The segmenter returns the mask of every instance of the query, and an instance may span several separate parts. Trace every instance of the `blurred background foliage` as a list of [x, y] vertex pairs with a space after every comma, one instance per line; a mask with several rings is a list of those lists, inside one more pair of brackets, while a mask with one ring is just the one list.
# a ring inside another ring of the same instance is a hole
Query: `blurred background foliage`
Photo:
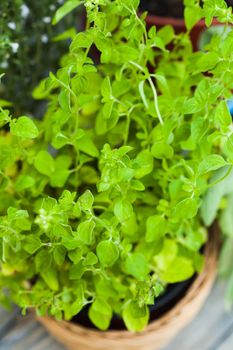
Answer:
[[52, 19], [56, 11], [62, 4], [65, 0], [42, 0], [38, 1], [32, 0], [0, 0], [0, 74], [4, 73], [0, 87], [0, 99], [11, 101], [15, 114], [28, 113], [40, 114], [41, 108], [35, 100], [31, 96], [33, 88], [37, 85], [39, 81], [47, 75], [49, 71], [55, 71], [58, 67], [60, 58], [67, 52], [69, 44], [69, 39], [75, 34], [76, 30], [82, 28], [84, 16], [80, 16], [79, 9], [73, 11], [60, 22], [56, 25], [52, 25]]

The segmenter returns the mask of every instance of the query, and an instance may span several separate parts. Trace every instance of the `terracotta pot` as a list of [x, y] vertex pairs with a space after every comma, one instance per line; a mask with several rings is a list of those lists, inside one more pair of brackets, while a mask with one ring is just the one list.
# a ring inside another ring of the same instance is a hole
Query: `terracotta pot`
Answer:
[[124, 330], [111, 330], [103, 332], [93, 329], [86, 328], [71, 322], [61, 321], [57, 321], [49, 317], [39, 318], [39, 320], [56, 339], [65, 345], [67, 349], [76, 350], [122, 350], [152, 350], [160, 349], [164, 346], [185, 326], [191, 321], [201, 308], [214, 282], [216, 273], [216, 265], [219, 247], [219, 231], [216, 225], [209, 230], [209, 240], [204, 249], [205, 259], [205, 265], [203, 271], [197, 276], [192, 284], [187, 291], [183, 298], [172, 308], [160, 318], [150, 323], [145, 330], [139, 333], [135, 333]]
[[[186, 32], [186, 28], [184, 19], [182, 18], [162, 17], [150, 14], [149, 13], [146, 19], [146, 22], [149, 28], [154, 25], [159, 29], [166, 25], [172, 25], [174, 29], [176, 34], [178, 34], [182, 32]], [[198, 50], [198, 47], [199, 39], [201, 35], [207, 28], [204, 20], [200, 20], [194, 27], [191, 31], [191, 38], [194, 51]], [[212, 25], [219, 25], [218, 21], [214, 19], [212, 23]]]

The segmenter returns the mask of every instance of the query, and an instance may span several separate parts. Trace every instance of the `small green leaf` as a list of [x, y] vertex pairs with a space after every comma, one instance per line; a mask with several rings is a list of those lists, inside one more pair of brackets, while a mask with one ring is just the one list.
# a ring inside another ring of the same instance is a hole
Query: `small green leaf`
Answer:
[[140, 307], [139, 306], [136, 302], [132, 301], [131, 301], [124, 307], [123, 312], [123, 314], [122, 314], [124, 322], [128, 330], [132, 332], [137, 332], [141, 331], [145, 328], [148, 323], [149, 319], [149, 311], [147, 307], [148, 306], [144, 306]]
[[117, 218], [121, 223], [129, 219], [133, 214], [133, 210], [132, 206], [130, 202], [121, 198], [120, 198], [116, 200], [114, 207], [114, 213]]
[[93, 141], [86, 132], [85, 132], [81, 129], [79, 129], [76, 136], [77, 136], [73, 143], [74, 143], [75, 148], [79, 151], [81, 151], [93, 157], [98, 157], [99, 153], [99, 152], [96, 146]]
[[181, 201], [176, 205], [174, 207], [172, 213], [174, 219], [179, 220], [187, 218], [191, 218], [195, 216], [196, 216], [197, 212], [199, 207], [198, 202], [195, 198], [185, 198], [185, 199]]
[[200, 71], [208, 71], [214, 68], [219, 61], [220, 59], [218, 54], [213, 52], [209, 52], [207, 53], [203, 53], [199, 60], [197, 62], [197, 66]]
[[52, 142], [52, 146], [57, 149], [59, 149], [63, 147], [71, 141], [65, 136], [65, 135], [61, 133], [57, 133], [55, 137]]
[[75, 217], [79, 218], [81, 215], [81, 206], [79, 201], [74, 204], [72, 213]]
[[85, 259], [84, 264], [86, 266], [91, 265], [95, 265], [98, 261], [98, 259], [96, 255], [92, 252], [88, 252], [88, 253]]
[[59, 289], [59, 285], [58, 278], [57, 269], [51, 265], [52, 266], [48, 266], [45, 270], [41, 272], [41, 275], [44, 280], [48, 286], [48, 287], [54, 291], [58, 291]]
[[228, 160], [231, 162], [233, 161], [233, 133], [228, 136], [226, 141], [223, 147], [223, 149]]
[[65, 261], [66, 251], [65, 247], [64, 247], [61, 245], [57, 246], [56, 246], [53, 252], [54, 261], [55, 261], [57, 265], [61, 266], [64, 262]]
[[97, 327], [101, 330], [105, 330], [109, 327], [112, 316], [112, 310], [111, 306], [107, 303], [105, 299], [101, 298], [97, 298], [94, 302], [89, 309], [88, 314], [90, 319], [96, 327]]
[[144, 255], [140, 253], [134, 252], [128, 256], [125, 262], [125, 272], [129, 274], [140, 280], [142, 280], [147, 276], [150, 271], [148, 264]]
[[232, 119], [229, 110], [227, 106], [226, 101], [220, 101], [217, 106], [215, 111], [215, 115], [216, 119], [220, 126], [221, 127], [227, 127], [231, 125], [232, 123]]
[[150, 108], [149, 107], [145, 94], [144, 89], [145, 80], [142, 80], [139, 84], [138, 89], [139, 87], [139, 92], [141, 96], [143, 102], [146, 109]]
[[97, 255], [101, 264], [106, 267], [111, 266], [115, 263], [119, 256], [119, 252], [118, 248], [114, 242], [107, 240], [103, 240], [105, 241], [102, 241], [98, 244], [96, 249]]
[[25, 250], [26, 251], [30, 254], [32, 255], [33, 254], [41, 247], [41, 242], [40, 238], [34, 235], [29, 235], [23, 242], [23, 246]]
[[76, 264], [71, 266], [70, 270], [69, 271], [69, 279], [72, 280], [80, 279], [85, 271], [84, 266], [83, 268], [82, 262], [80, 262]]
[[59, 8], [56, 12], [54, 17], [52, 21], [52, 24], [57, 24], [60, 20], [74, 9], [83, 3], [83, 1], [79, 0], [69, 0], [65, 2], [64, 5]]
[[95, 223], [94, 221], [86, 220], [88, 221], [81, 222], [79, 225], [77, 230], [78, 236], [83, 243], [89, 245], [92, 243], [93, 231], [95, 227]]
[[172, 147], [166, 143], [161, 141], [154, 143], [151, 149], [151, 152], [154, 157], [158, 159], [168, 158], [168, 159], [173, 157], [174, 152]]
[[212, 171], [216, 170], [225, 166], [227, 163], [223, 158], [222, 156], [214, 154], [213, 154], [205, 157], [200, 164], [198, 169], [200, 174], [205, 174]]
[[36, 138], [39, 134], [39, 132], [36, 126], [33, 121], [29, 118], [25, 116], [21, 116], [23, 117], [19, 117], [17, 120], [13, 120], [10, 125], [10, 127], [12, 135], [19, 136], [17, 137], [32, 139]]
[[34, 163], [35, 168], [42, 174], [50, 177], [54, 171], [55, 169], [55, 163], [53, 158], [47, 151], [43, 150], [39, 152], [35, 158]]
[[191, 277], [194, 273], [194, 268], [191, 260], [178, 256], [172, 262], [168, 268], [162, 273], [161, 274], [162, 279], [168, 283], [177, 283], [187, 279]]
[[30, 188], [34, 186], [35, 182], [34, 178], [29, 175], [25, 175], [27, 174], [23, 175], [19, 175], [15, 183], [15, 187], [17, 191], [23, 191]]
[[164, 218], [162, 216], [158, 215], [149, 216], [146, 222], [146, 242], [151, 242], [161, 240], [163, 236], [166, 231], [166, 222]]
[[184, 16], [186, 28], [189, 30], [193, 28], [197, 22], [201, 19], [203, 15], [202, 13], [202, 9], [198, 6], [187, 6], [184, 11]]
[[92, 206], [94, 202], [94, 198], [90, 190], [86, 190], [79, 198], [78, 203], [79, 201], [82, 210], [88, 211], [92, 209]]
[[112, 96], [112, 89], [110, 79], [107, 75], [107, 77], [105, 77], [102, 83], [101, 88], [101, 93], [103, 97], [104, 102], [106, 102], [110, 100]]
[[144, 150], [139, 153], [138, 154], [135, 161], [136, 167], [137, 165], [135, 177], [138, 179], [139, 179], [151, 173], [153, 169], [154, 165], [154, 160], [152, 155], [148, 150]]
[[174, 28], [170, 25], [166, 25], [164, 26], [160, 29], [158, 30], [157, 35], [160, 39], [161, 38], [164, 44], [165, 45], [169, 44], [174, 38]]
[[[211, 183], [218, 181], [223, 178], [225, 178], [213, 186], [209, 188], [206, 194], [202, 200], [201, 211], [201, 217], [204, 222], [206, 226], [210, 226], [213, 222], [215, 220], [220, 203], [223, 196], [228, 195], [232, 192], [233, 176], [233, 172], [230, 166], [225, 166], [225, 167], [218, 169], [211, 178]], [[224, 176], [229, 172], [229, 168], [231, 170], [227, 177]]]

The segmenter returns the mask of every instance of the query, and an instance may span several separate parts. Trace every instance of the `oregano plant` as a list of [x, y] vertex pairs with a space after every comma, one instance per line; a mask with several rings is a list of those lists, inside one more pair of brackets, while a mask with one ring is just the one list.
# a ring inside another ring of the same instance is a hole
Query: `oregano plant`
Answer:
[[[11, 299], [25, 311], [32, 307], [40, 317], [47, 314], [59, 319], [72, 320], [84, 307], [88, 307], [89, 318], [95, 326], [102, 330], [108, 329], [113, 314], [122, 316], [128, 331], [140, 331], [148, 324], [149, 308], [168, 285], [188, 279], [202, 270], [204, 259], [201, 249], [207, 238], [207, 227], [215, 217], [220, 202], [213, 213], [206, 203], [206, 196], [223, 182], [232, 177], [233, 155], [232, 124], [226, 101], [231, 95], [233, 77], [232, 62], [233, 33], [229, 30], [223, 38], [215, 36], [203, 52], [193, 53], [188, 31], [195, 24], [192, 18], [187, 20], [188, 33], [176, 35], [170, 25], [158, 30], [154, 27], [147, 31], [144, 14], [138, 15], [139, 0], [91, 0], [82, 2], [86, 9], [86, 30], [75, 36], [59, 70], [40, 83], [33, 93], [35, 98], [48, 100], [48, 108], [42, 120], [34, 120], [26, 116], [12, 118], [8, 110], [1, 108], [0, 119], [1, 128], [0, 141], [0, 263], [0, 301], [7, 306]], [[198, 1], [189, 1], [189, 6], [196, 7], [209, 26], [214, 16], [227, 27], [233, 22], [231, 9], [226, 6], [224, 1], [206, 1], [202, 7]], [[68, 0], [55, 17], [56, 22], [80, 3]]]

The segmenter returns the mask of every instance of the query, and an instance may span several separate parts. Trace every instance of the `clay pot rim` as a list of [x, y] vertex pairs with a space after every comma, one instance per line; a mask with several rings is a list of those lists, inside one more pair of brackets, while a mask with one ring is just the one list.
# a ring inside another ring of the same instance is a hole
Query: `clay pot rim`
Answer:
[[[165, 17], [159, 16], [152, 14], [148, 14], [146, 18], [146, 22], [150, 25], [157, 25], [161, 26], [166, 25], [171, 25], [177, 28], [184, 28], [185, 26], [185, 22], [183, 18]], [[204, 19], [202, 19], [193, 27], [206, 28], [207, 28], [206, 24]], [[216, 20], [218, 19], [213, 19], [212, 25], [221, 25], [221, 23]]]

